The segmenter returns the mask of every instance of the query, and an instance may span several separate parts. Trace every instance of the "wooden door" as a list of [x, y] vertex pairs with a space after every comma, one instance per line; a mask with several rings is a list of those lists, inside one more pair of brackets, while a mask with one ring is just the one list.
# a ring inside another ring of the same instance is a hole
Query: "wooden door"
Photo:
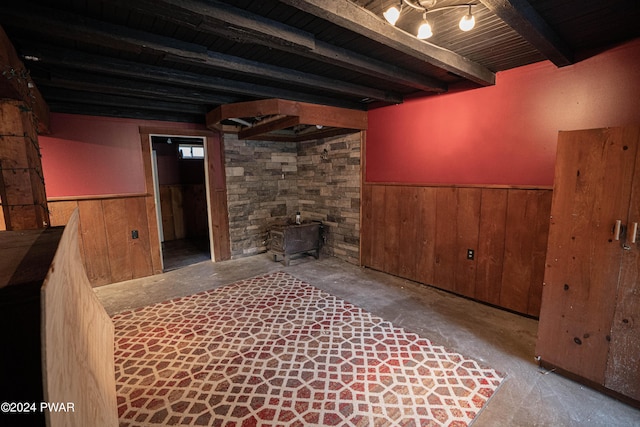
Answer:
[[624, 237], [615, 238], [615, 221], [627, 222], [637, 150], [638, 128], [611, 128], [568, 132], [560, 132], [559, 137], [544, 284], [536, 353], [544, 361], [599, 384], [605, 384], [613, 319], [616, 312], [617, 291], [624, 251]]
[[[616, 300], [616, 308], [610, 335], [611, 339], [605, 382], [606, 387], [621, 393], [634, 399], [640, 401], [640, 367], [639, 363], [640, 353], [640, 142], [638, 142], [638, 148], [629, 213], [627, 220], [627, 231], [623, 241], [625, 246], [622, 256], [622, 265]], [[628, 138], [640, 141], [640, 131], [636, 129], [635, 133], [631, 131]]]

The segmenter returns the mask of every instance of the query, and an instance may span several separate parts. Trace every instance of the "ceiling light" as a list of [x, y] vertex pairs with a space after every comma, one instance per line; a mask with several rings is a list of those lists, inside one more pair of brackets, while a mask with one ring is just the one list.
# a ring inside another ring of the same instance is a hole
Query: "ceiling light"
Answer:
[[459, 23], [459, 28], [463, 31], [469, 31], [475, 27], [475, 19], [470, 8], [478, 3], [468, 3], [435, 7], [437, 0], [400, 0], [400, 8], [393, 6], [386, 10], [383, 15], [386, 20], [393, 25], [397, 23], [400, 17], [402, 10], [402, 6], [406, 5], [423, 13], [423, 21], [418, 30], [416, 37], [419, 39], [425, 39], [430, 38], [433, 34], [432, 28], [425, 15], [432, 12], [455, 8], [468, 8], [468, 13], [462, 17]]
[[400, 16], [400, 11], [397, 7], [393, 6], [383, 13], [384, 18], [390, 23], [390, 24], [395, 25], [398, 20]]
[[475, 18], [472, 13], [471, 10], [471, 5], [469, 5], [469, 13], [463, 16], [460, 21], [459, 24], [459, 28], [463, 31], [469, 31], [474, 28], [475, 24]]

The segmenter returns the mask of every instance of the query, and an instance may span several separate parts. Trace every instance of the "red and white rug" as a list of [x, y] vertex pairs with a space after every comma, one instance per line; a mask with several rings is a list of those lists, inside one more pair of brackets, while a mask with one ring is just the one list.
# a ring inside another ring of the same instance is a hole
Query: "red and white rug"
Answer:
[[169, 425], [212, 426], [468, 426], [504, 380], [501, 374], [459, 354], [451, 352], [283, 272], [246, 280], [217, 289], [118, 314], [113, 317], [116, 331], [115, 362], [120, 426], [165, 426]]

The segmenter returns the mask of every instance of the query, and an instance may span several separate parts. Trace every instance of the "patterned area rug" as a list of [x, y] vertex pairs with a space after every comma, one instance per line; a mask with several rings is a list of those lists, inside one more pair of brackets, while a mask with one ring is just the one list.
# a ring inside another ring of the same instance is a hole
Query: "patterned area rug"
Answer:
[[280, 272], [243, 281], [217, 289], [115, 315], [116, 340], [115, 359], [120, 426], [212, 425], [219, 426], [464, 426], [469, 425], [503, 380], [502, 375], [458, 354], [449, 351], [293, 277], [286, 273]]

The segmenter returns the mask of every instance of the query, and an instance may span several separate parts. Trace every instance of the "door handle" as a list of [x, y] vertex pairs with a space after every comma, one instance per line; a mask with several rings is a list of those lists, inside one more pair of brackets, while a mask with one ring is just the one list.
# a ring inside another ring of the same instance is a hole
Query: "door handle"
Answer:
[[614, 230], [614, 239], [617, 241], [621, 240], [620, 239], [621, 232], [622, 228], [622, 225], [621, 220], [616, 220]]
[[634, 222], [632, 226], [631, 233], [631, 243], [636, 243], [637, 238], [638, 224], [637, 222]]

